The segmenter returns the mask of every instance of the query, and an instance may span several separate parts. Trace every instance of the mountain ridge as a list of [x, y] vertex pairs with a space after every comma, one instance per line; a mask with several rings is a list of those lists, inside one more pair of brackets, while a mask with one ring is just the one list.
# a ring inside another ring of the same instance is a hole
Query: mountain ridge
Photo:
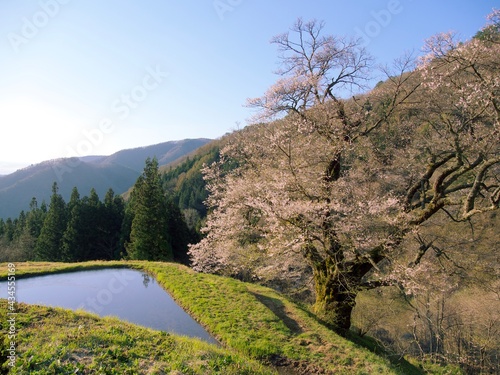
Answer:
[[136, 181], [143, 169], [145, 160], [149, 157], [156, 157], [160, 166], [166, 165], [212, 141], [206, 138], [198, 138], [164, 142], [153, 145], [121, 150], [108, 156], [98, 155], [47, 160], [18, 170], [10, 174], [0, 176], [0, 218], [17, 217], [22, 210], [28, 211], [31, 199], [35, 196], [39, 205], [44, 199], [47, 204], [50, 199], [52, 183], [57, 182], [60, 194], [67, 200], [70, 196], [73, 187], [77, 187], [81, 195], [88, 195], [91, 188], [95, 188], [101, 200], [109, 188], [113, 189], [116, 194], [121, 194], [129, 189]]

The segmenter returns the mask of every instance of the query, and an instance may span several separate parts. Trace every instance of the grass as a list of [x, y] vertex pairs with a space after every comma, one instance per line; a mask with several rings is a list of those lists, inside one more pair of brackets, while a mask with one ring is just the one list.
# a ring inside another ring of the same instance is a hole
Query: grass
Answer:
[[[92, 262], [76, 263], [48, 262], [30, 262], [16, 263], [16, 278], [24, 278], [32, 276], [39, 276], [47, 274], [51, 274], [76, 271], [109, 268], [131, 268], [133, 264], [126, 261], [90, 261]], [[4, 278], [7, 276], [8, 270], [7, 263], [0, 263], [0, 277]]]
[[368, 351], [337, 335], [319, 323], [306, 312], [271, 289], [218, 276], [196, 273], [189, 269], [178, 265], [151, 263], [142, 264], [143, 269], [154, 274], [159, 282], [167, 289], [180, 305], [187, 309], [224, 344], [246, 354], [251, 357], [263, 360], [270, 358], [285, 358], [298, 367], [308, 367], [329, 370], [336, 373], [354, 374], [371, 373], [389, 374], [398, 373], [389, 361]]
[[[278, 364], [289, 373], [382, 374], [424, 374], [419, 367], [404, 360], [395, 360], [387, 355], [377, 355], [364, 347], [362, 342], [342, 338], [324, 326], [305, 308], [297, 305], [271, 289], [223, 277], [197, 273], [184, 266], [168, 263], [136, 262], [90, 262], [78, 264], [46, 263], [21, 263], [17, 265], [16, 277], [25, 277], [29, 275], [109, 267], [130, 267], [151, 273], [173, 298], [222, 343], [223, 349], [197, 341], [142, 328], [112, 319], [104, 319], [81, 312], [76, 313], [57, 309], [22, 306], [25, 324], [20, 327], [19, 366], [61, 366], [72, 366], [65, 370], [46, 372], [29, 372], [34, 374], [73, 373], [79, 367], [83, 373], [122, 374], [132, 373], [137, 374], [186, 374], [250, 374], [273, 373], [273, 369], [264, 364]], [[441, 368], [432, 373], [448, 374], [459, 373]], [[8, 266], [0, 264], [0, 276], [6, 276]], [[117, 373], [112, 370], [113, 366], [121, 366]], [[31, 355], [38, 359], [29, 361]], [[74, 323], [65, 325], [66, 320]]]
[[[128, 374], [132, 375], [141, 374], [272, 374], [271, 370], [253, 360], [227, 349], [221, 348], [193, 339], [175, 336], [162, 332], [144, 328], [112, 318], [100, 318], [94, 315], [82, 312], [74, 312], [57, 308], [19, 304], [17, 327], [18, 332], [17, 347], [18, 358], [16, 367], [9, 374]], [[0, 310], [6, 311], [5, 301]], [[3, 325], [7, 317], [1, 316]], [[3, 348], [8, 344], [5, 336]]]

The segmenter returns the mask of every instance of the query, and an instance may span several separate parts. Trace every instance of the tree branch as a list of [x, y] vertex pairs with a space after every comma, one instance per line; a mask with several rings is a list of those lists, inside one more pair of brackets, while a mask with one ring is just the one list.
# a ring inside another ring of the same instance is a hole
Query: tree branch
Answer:
[[447, 155], [443, 157], [443, 159], [437, 162], [434, 162], [428, 166], [426, 171], [422, 177], [413, 185], [409, 189], [406, 195], [405, 203], [406, 211], [410, 210], [413, 199], [416, 193], [421, 190], [422, 183], [427, 183], [436, 171], [439, 168], [445, 164], [456, 156], [455, 152], [452, 152]]
[[[469, 217], [479, 210], [475, 210], [475, 201], [477, 198], [484, 181], [485, 176], [489, 168], [498, 163], [500, 163], [500, 157], [485, 161], [483, 165], [481, 166], [475, 179], [472, 187], [469, 193], [464, 206], [463, 211], [463, 217]], [[499, 203], [498, 200], [494, 198], [492, 202], [493, 207], [490, 209], [498, 208]]]

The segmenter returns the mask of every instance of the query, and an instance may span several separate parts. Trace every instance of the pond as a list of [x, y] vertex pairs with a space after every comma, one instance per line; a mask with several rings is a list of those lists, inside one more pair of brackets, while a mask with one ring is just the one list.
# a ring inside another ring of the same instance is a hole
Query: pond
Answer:
[[[132, 323], [155, 329], [197, 338], [211, 343], [218, 344], [215, 339], [174, 301], [152, 276], [136, 270], [126, 269], [103, 269], [97, 270], [81, 271], [32, 277], [16, 280], [16, 297], [18, 302], [66, 308], [74, 310], [81, 309], [103, 316], [114, 316]], [[0, 282], [0, 298], [7, 298], [7, 282]]]

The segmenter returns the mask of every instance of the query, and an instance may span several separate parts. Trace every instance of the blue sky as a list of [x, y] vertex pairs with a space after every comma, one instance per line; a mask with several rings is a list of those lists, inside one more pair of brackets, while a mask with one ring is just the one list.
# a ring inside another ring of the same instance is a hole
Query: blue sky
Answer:
[[299, 16], [307, 20], [315, 18], [326, 22], [325, 33], [361, 37], [378, 64], [387, 64], [407, 51], [419, 52], [425, 40], [436, 33], [454, 30], [464, 39], [469, 38], [486, 23], [485, 18], [499, 2], [488, 0], [372, 0], [368, 1], [304, 0], [275, 1], [251, 0], [0, 0], [0, 174], [9, 173], [24, 166], [53, 158], [94, 154], [110, 154], [119, 150], [186, 138], [216, 138], [246, 123], [252, 112], [243, 106], [247, 98], [260, 96], [278, 78], [272, 73], [277, 67], [276, 48], [268, 42], [272, 36], [286, 31]]

